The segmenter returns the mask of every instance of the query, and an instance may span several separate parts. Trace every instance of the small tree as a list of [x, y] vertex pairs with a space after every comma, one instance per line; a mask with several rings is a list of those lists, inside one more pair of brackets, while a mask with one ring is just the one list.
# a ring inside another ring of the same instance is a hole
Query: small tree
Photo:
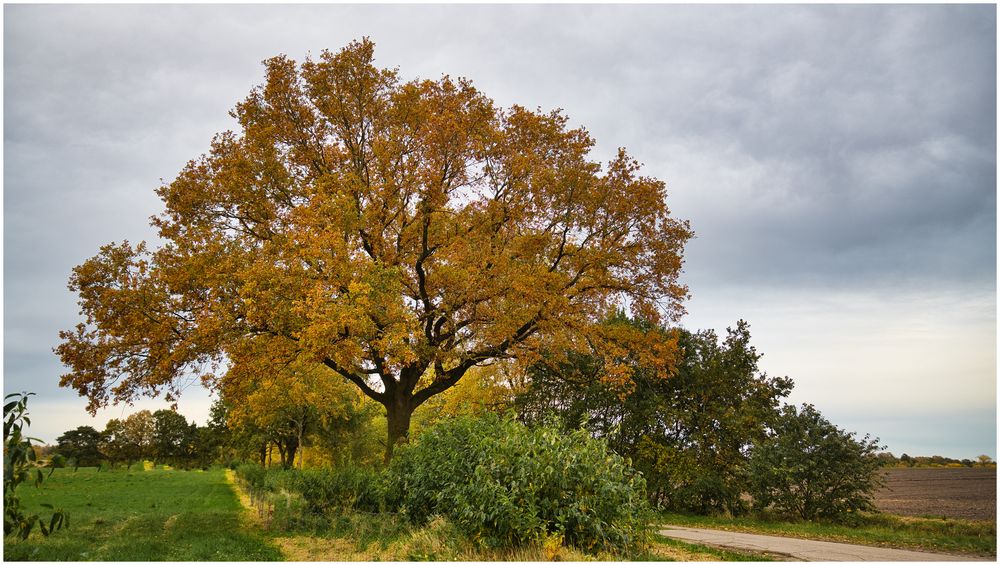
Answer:
[[129, 469], [133, 463], [143, 460], [152, 453], [152, 449], [155, 425], [152, 413], [148, 410], [142, 410], [131, 415], [123, 420], [113, 419], [108, 422], [102, 435], [101, 450], [112, 462], [124, 461]]
[[194, 440], [188, 422], [184, 416], [172, 410], [162, 409], [152, 413], [153, 424], [152, 445], [152, 453], [157, 462], [165, 462], [175, 465], [186, 458], [190, 450], [190, 445]]
[[[304, 362], [294, 358], [285, 363], [276, 363], [264, 357], [263, 352], [242, 350], [231, 358], [232, 366], [223, 378], [221, 398], [228, 403], [227, 421], [231, 427], [260, 431], [279, 451], [282, 467], [291, 469], [307, 437], [323, 429], [328, 422], [347, 419], [352, 406], [360, 401], [360, 396], [351, 384], [329, 378], [326, 367], [320, 364]], [[302, 456], [298, 460], [301, 469]]]
[[753, 449], [750, 463], [751, 491], [756, 509], [772, 507], [776, 510], [796, 515], [804, 519], [827, 518], [843, 519], [847, 513], [865, 510], [875, 511], [871, 496], [881, 484], [880, 465], [876, 453], [880, 448], [877, 438], [872, 440], [867, 436], [857, 441], [853, 434], [838, 428], [825, 419], [812, 405], [804, 404], [799, 412], [792, 406], [785, 407], [773, 430], [773, 435]]
[[103, 457], [99, 450], [99, 445], [102, 434], [91, 426], [80, 426], [75, 429], [67, 431], [57, 438], [58, 445], [55, 451], [68, 460], [76, 468], [98, 466]]
[[[37, 514], [27, 515], [21, 504], [15, 489], [22, 483], [32, 479], [37, 488], [44, 480], [43, 471], [35, 464], [35, 453], [30, 441], [34, 440], [23, 435], [23, 428], [30, 424], [26, 408], [27, 400], [33, 393], [16, 393], [5, 396], [4, 415], [4, 536], [15, 535], [26, 540], [36, 523], [43, 535], [47, 536], [53, 531], [69, 525], [69, 516], [61, 510], [54, 511], [47, 524]], [[42, 504], [47, 508], [53, 508], [48, 504]]]
[[[596, 355], [569, 355], [570, 361], [554, 367], [539, 362], [528, 373], [528, 382], [516, 396], [514, 403], [522, 422], [538, 423], [555, 416], [566, 430], [582, 427], [594, 436], [605, 438], [612, 449], [628, 459], [645, 475], [651, 502], [660, 507], [703, 514], [723, 512], [740, 513], [746, 506], [740, 495], [746, 490], [746, 459], [750, 446], [765, 438], [769, 425], [778, 417], [780, 400], [793, 388], [790, 379], [769, 377], [757, 368], [761, 354], [752, 346], [749, 325], [742, 320], [722, 339], [713, 331], [690, 332], [682, 329], [676, 332], [682, 353], [677, 373], [669, 379], [659, 378], [650, 368], [634, 358], [622, 360], [630, 365], [632, 388], [624, 389], [601, 382], [605, 367]], [[626, 324], [648, 333], [669, 331], [642, 322], [619, 317], [608, 322], [612, 326]]]

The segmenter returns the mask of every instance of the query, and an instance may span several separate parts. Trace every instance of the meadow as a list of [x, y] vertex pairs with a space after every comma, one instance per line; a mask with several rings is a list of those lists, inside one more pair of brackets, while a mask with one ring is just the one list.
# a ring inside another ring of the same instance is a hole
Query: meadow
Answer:
[[136, 464], [131, 470], [99, 471], [95, 468], [57, 469], [39, 489], [26, 484], [17, 490], [25, 507], [42, 510], [39, 505], [47, 502], [66, 511], [70, 517], [70, 527], [56, 532], [44, 539], [37, 531], [24, 541], [4, 539], [4, 560], [75, 561], [149, 561], [158, 560], [181, 561], [270, 561], [282, 559], [282, 554], [261, 532], [244, 521], [238, 499], [222, 470], [198, 471], [177, 471], [161, 468], [147, 470]]

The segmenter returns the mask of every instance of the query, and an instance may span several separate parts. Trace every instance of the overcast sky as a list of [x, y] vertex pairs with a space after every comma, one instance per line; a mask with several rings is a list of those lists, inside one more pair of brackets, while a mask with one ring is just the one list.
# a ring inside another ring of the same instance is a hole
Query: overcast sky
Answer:
[[[724, 330], [746, 318], [768, 374], [794, 379], [793, 403], [813, 402], [835, 425], [879, 437], [896, 455], [996, 456], [996, 9], [994, 5], [694, 6], [530, 6], [302, 6], [4, 5], [4, 246], [4, 392], [34, 390], [32, 434], [46, 441], [82, 424], [98, 427], [139, 407], [114, 407], [91, 419], [75, 392], [58, 389], [57, 333], [80, 321], [75, 297], [65, 287], [71, 269], [111, 241], [152, 239], [148, 218], [162, 210], [153, 188], [174, 178], [186, 162], [207, 150], [212, 134], [236, 127], [227, 112], [264, 78], [260, 61], [281, 52], [299, 61], [366, 35], [376, 43], [376, 64], [398, 68], [403, 79], [463, 75], [499, 104], [563, 109], [574, 125], [585, 125], [597, 141], [594, 157], [605, 161], [621, 145], [645, 165], [645, 172], [666, 181], [673, 215], [689, 220], [698, 237], [686, 248], [685, 276], [692, 295], [683, 326]], [[194, 385], [181, 399], [180, 412], [203, 424], [211, 398]]]

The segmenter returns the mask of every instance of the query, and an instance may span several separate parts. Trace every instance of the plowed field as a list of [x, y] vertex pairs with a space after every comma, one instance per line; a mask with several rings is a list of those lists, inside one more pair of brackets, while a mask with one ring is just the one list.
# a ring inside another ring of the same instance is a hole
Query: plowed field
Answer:
[[886, 470], [886, 485], [876, 496], [876, 506], [884, 512], [912, 516], [928, 516], [980, 520], [996, 520], [996, 469], [968, 468], [955, 469], [947, 468], [903, 468]]

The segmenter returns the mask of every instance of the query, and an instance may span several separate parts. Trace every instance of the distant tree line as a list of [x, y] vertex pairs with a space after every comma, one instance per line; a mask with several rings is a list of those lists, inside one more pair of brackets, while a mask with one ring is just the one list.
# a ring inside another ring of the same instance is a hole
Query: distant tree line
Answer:
[[996, 468], [996, 462], [988, 455], [983, 454], [978, 456], [974, 460], [966, 458], [960, 459], [949, 458], [938, 455], [930, 456], [911, 456], [905, 453], [898, 457], [890, 452], [883, 452], [878, 454], [879, 463], [884, 467], [909, 468], [909, 467], [938, 468], [946, 467], [951, 468], [970, 468], [974, 467], [983, 468]]
[[128, 468], [138, 462], [148, 460], [181, 468], [207, 467], [217, 460], [220, 430], [212, 425], [200, 427], [175, 411], [164, 409], [153, 412], [144, 409], [125, 418], [110, 420], [102, 432], [90, 426], [80, 426], [59, 436], [52, 452], [62, 456], [70, 467], [94, 467], [105, 464], [113, 467], [123, 465]]
[[[369, 462], [375, 455], [365, 456], [380, 448], [370, 435], [379, 432], [371, 430], [371, 420], [378, 415], [370, 404], [333, 403], [328, 406], [290, 403], [282, 406], [276, 398], [265, 399], [248, 410], [246, 403], [234, 411], [232, 398], [224, 397], [213, 403], [207, 425], [199, 426], [173, 410], [139, 411], [121, 419], [111, 419], [101, 432], [91, 426], [80, 426], [62, 433], [54, 446], [35, 446], [38, 456], [47, 459], [59, 454], [69, 467], [130, 467], [145, 460], [184, 469], [207, 468], [214, 464], [232, 466], [241, 461], [253, 461], [265, 466], [293, 467], [297, 454], [300, 467], [304, 458], [300, 446], [314, 447], [319, 460]], [[339, 417], [327, 417], [332, 409]]]

